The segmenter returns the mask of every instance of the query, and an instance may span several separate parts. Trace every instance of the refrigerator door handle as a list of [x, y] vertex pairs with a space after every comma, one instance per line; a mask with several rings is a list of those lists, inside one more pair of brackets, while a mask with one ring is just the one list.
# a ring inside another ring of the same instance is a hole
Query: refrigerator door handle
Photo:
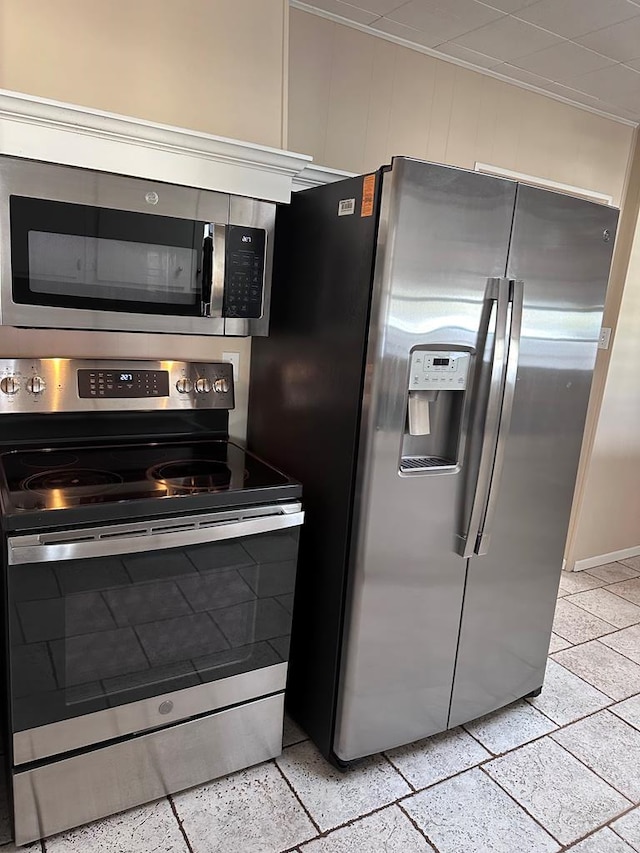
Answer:
[[[457, 551], [463, 557], [469, 557], [476, 553], [476, 546], [481, 525], [486, 515], [486, 507], [491, 483], [502, 408], [506, 363], [507, 333], [510, 283], [508, 279], [492, 278], [488, 280], [480, 332], [480, 340], [486, 342], [492, 315], [495, 307], [496, 320], [487, 405], [484, 421], [478, 471], [468, 522], [467, 531], [457, 537]], [[484, 347], [478, 347], [478, 359], [483, 357]]]
[[492, 525], [496, 509], [508, 435], [510, 426], [516, 384], [520, 345], [523, 304], [524, 282], [519, 280], [511, 280], [509, 284], [509, 296], [510, 316], [507, 359], [502, 402], [495, 453], [486, 505], [477, 538], [475, 553], [479, 555], [486, 555], [489, 548]]

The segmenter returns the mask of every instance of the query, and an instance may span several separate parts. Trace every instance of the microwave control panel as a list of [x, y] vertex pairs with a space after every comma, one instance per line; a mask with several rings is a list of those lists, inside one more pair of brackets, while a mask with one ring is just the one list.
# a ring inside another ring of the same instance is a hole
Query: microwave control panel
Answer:
[[223, 311], [223, 316], [228, 318], [259, 319], [262, 315], [265, 265], [266, 231], [263, 229], [233, 225], [229, 225], [226, 232], [225, 263], [225, 277]]
[[470, 362], [470, 352], [454, 351], [414, 350], [411, 356], [411, 362], [409, 384], [409, 391], [438, 390], [462, 390], [466, 388]]

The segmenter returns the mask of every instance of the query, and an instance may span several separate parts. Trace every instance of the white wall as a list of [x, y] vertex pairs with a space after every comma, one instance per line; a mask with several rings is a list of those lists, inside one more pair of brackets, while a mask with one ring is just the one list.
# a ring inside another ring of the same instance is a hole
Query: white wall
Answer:
[[569, 541], [568, 559], [571, 566], [577, 561], [578, 567], [607, 562], [614, 558], [640, 553], [640, 222], [637, 217], [640, 200], [640, 146], [637, 146], [627, 196], [624, 218], [619, 231], [621, 257], [626, 247], [629, 255], [628, 266], [615, 335], [611, 350], [602, 404], [594, 433], [588, 468], [585, 472], [573, 537]]

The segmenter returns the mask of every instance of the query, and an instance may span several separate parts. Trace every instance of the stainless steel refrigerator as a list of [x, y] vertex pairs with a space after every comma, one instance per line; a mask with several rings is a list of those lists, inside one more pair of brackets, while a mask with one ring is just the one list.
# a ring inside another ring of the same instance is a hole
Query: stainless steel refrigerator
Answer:
[[250, 448], [274, 460], [304, 484], [307, 508], [295, 598], [288, 708], [330, 760], [338, 765], [454, 727], [540, 690], [543, 679], [618, 215], [611, 207], [495, 177], [406, 158], [397, 158], [376, 173], [301, 192], [278, 215], [271, 336], [253, 342], [249, 429]]

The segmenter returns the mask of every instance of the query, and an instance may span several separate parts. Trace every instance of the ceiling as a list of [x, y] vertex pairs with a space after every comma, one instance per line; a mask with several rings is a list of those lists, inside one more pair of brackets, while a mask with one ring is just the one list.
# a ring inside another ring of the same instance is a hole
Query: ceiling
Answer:
[[291, 0], [292, 4], [336, 19], [341, 18], [373, 34], [406, 42], [425, 52], [527, 85], [581, 105], [636, 123], [640, 122], [640, 0], [477, 0], [303, 0]]

